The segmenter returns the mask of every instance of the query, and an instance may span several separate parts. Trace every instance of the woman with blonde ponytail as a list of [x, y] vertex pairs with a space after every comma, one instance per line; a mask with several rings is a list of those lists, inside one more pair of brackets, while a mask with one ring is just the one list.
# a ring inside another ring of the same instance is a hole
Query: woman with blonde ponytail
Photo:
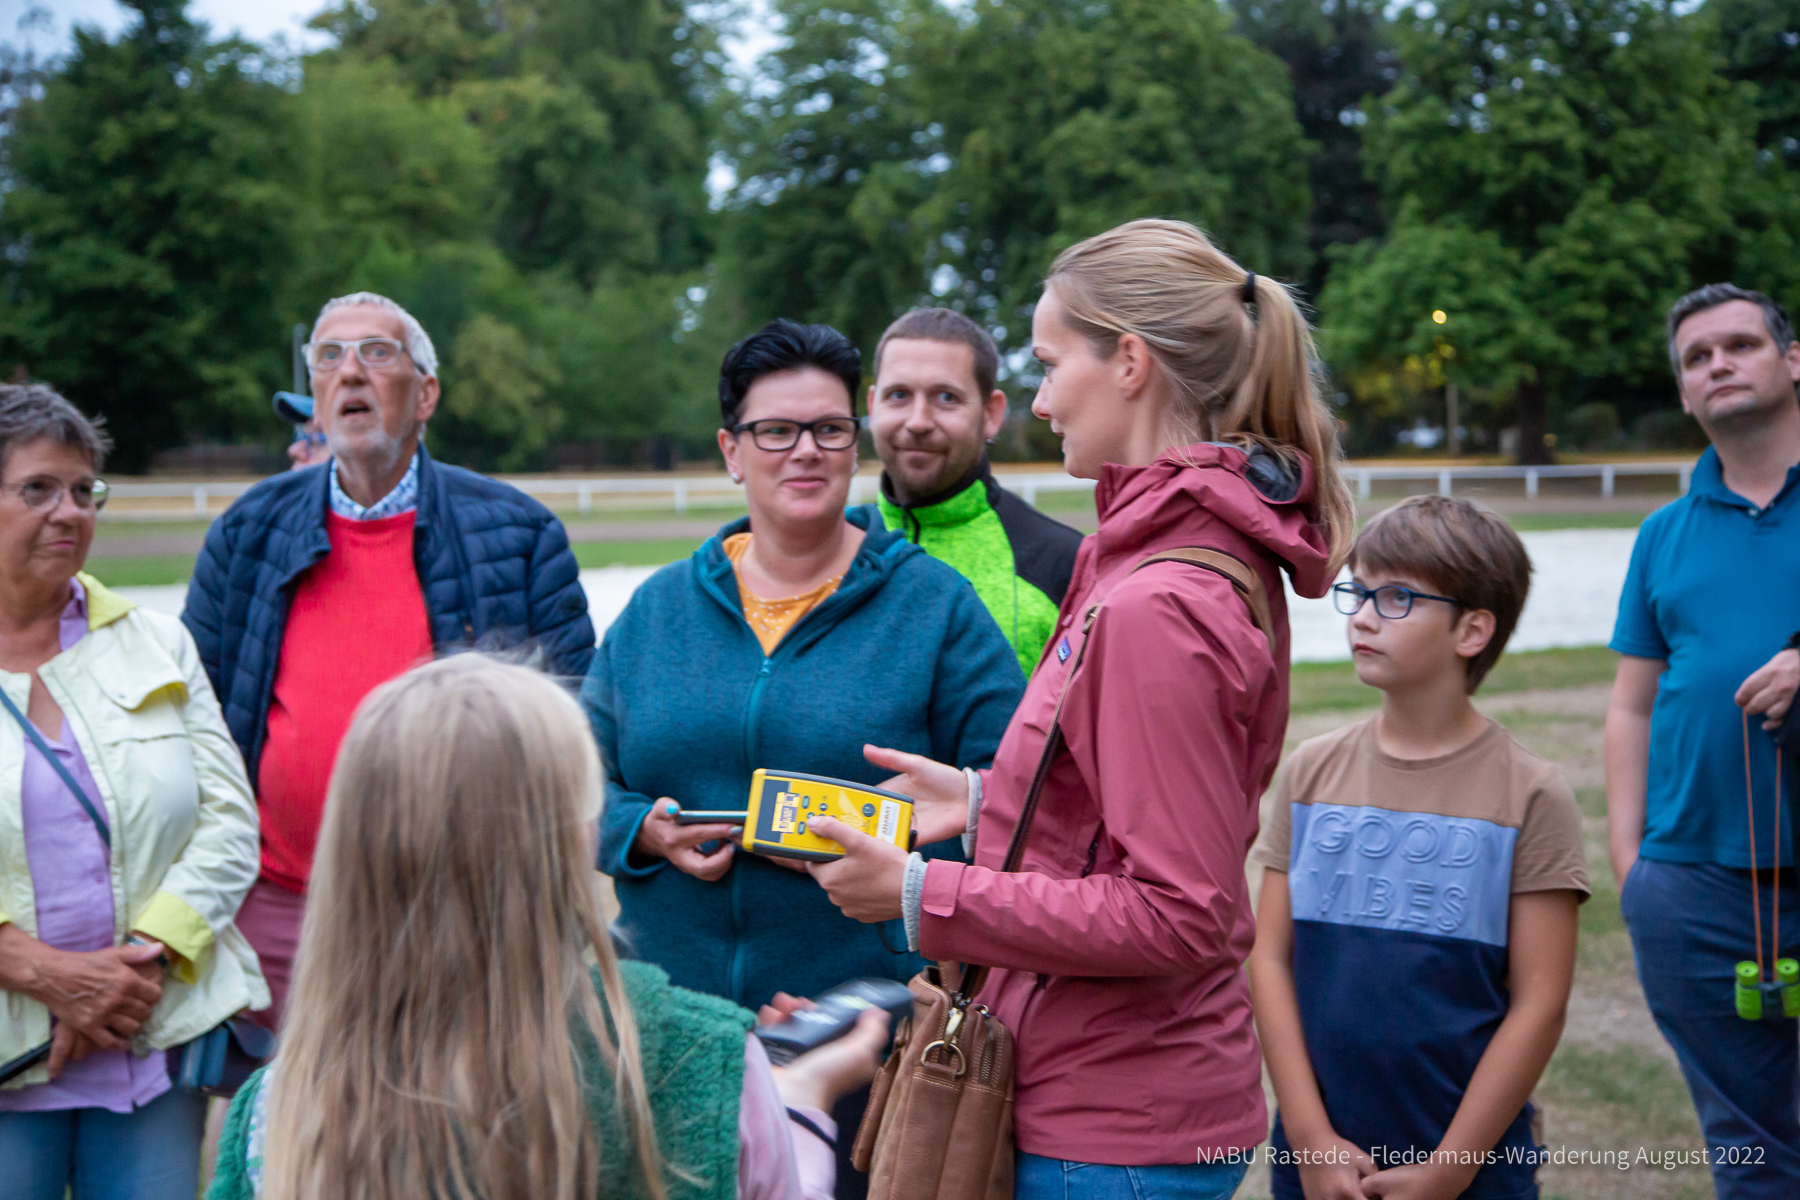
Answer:
[[210, 1195], [215, 1200], [564, 1200], [830, 1196], [834, 1161], [814, 1132], [789, 1134], [788, 1112], [797, 1111], [830, 1137], [829, 1104], [871, 1077], [886, 1018], [871, 1019], [843, 1040], [797, 1060], [777, 1079], [749, 1029], [752, 1015], [726, 1002], [672, 987], [658, 968], [618, 960], [598, 910], [593, 862], [601, 795], [599, 762], [586, 720], [572, 696], [532, 669], [468, 653], [421, 667], [374, 690], [356, 712], [332, 775], [279, 1056], [240, 1090], [228, 1115]]
[[[894, 786], [914, 796], [921, 843], [966, 826], [974, 830], [972, 862], [924, 861], [825, 820], [812, 825], [850, 850], [842, 862], [810, 868], [845, 913], [867, 922], [900, 916], [928, 958], [994, 967], [978, 997], [1016, 1037], [1016, 1193], [1020, 1200], [1201, 1200], [1232, 1196], [1268, 1126], [1244, 963], [1255, 933], [1243, 863], [1257, 831], [1258, 804], [1278, 761], [1287, 719], [1289, 639], [1281, 572], [1301, 595], [1323, 596], [1351, 544], [1354, 510], [1340, 475], [1334, 423], [1317, 392], [1311, 333], [1287, 288], [1239, 266], [1188, 223], [1140, 219], [1071, 247], [1055, 260], [1033, 320], [1033, 350], [1045, 373], [1033, 409], [1062, 438], [1066, 470], [1097, 481], [1098, 532], [1084, 542], [1056, 629], [990, 770], [966, 775], [920, 757], [871, 748], [869, 758], [902, 774]], [[1019, 869], [1007, 870], [1008, 848], [1025, 823]]]

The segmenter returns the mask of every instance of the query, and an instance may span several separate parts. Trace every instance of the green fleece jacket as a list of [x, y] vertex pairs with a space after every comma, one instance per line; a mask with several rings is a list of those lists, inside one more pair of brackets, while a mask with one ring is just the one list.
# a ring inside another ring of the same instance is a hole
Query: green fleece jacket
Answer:
[[1014, 649], [1024, 673], [1029, 677], [1054, 627], [1058, 610], [1070, 580], [1082, 535], [1036, 509], [997, 483], [984, 457], [965, 480], [941, 494], [907, 505], [896, 500], [887, 474], [882, 476], [879, 506], [883, 522], [968, 579]]

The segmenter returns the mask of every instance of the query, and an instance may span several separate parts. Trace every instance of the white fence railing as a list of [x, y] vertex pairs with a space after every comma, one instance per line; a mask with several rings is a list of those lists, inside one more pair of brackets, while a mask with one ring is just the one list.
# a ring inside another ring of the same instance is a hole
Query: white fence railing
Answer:
[[1540, 480], [1547, 478], [1600, 478], [1600, 496], [1611, 498], [1615, 493], [1615, 481], [1618, 476], [1675, 475], [1680, 494], [1688, 491], [1693, 463], [1689, 462], [1640, 462], [1526, 467], [1518, 466], [1418, 467], [1347, 467], [1346, 474], [1355, 481], [1358, 497], [1369, 498], [1374, 480], [1393, 480], [1408, 481], [1435, 480], [1439, 494], [1452, 495], [1455, 480], [1523, 479], [1526, 497], [1537, 498]]
[[[597, 499], [631, 497], [645, 500], [653, 507], [668, 507], [680, 514], [692, 507], [733, 503], [741, 497], [743, 487], [724, 477], [646, 477], [589, 479], [513, 479], [508, 483], [559, 508], [555, 501], [574, 497], [577, 512], [595, 512]], [[191, 512], [202, 517], [211, 514], [214, 501], [231, 501], [250, 489], [258, 481], [214, 481], [187, 483], [116, 483], [109, 488], [112, 499], [185, 499], [191, 501]], [[1089, 491], [1095, 486], [1093, 480], [1075, 479], [1060, 473], [1009, 474], [997, 475], [1002, 484], [1034, 504], [1039, 491]], [[852, 503], [872, 502], [877, 496], [878, 476], [870, 474], [853, 477], [850, 498]]]
[[[1526, 497], [1537, 498], [1541, 479], [1599, 478], [1601, 496], [1613, 497], [1618, 476], [1674, 475], [1681, 494], [1688, 490], [1692, 467], [1691, 462], [1641, 462], [1528, 467], [1510, 466], [1350, 466], [1345, 469], [1360, 498], [1370, 497], [1374, 481], [1435, 481], [1440, 494], [1451, 495], [1457, 481], [1522, 479]], [[652, 507], [666, 507], [683, 514], [691, 507], [735, 502], [743, 489], [724, 477], [646, 477], [594, 479], [566, 478], [512, 480], [513, 485], [560, 508], [554, 501], [574, 497], [576, 511], [588, 513], [596, 510], [596, 500], [641, 497]], [[254, 480], [181, 483], [116, 483], [109, 494], [116, 499], [187, 499], [196, 516], [211, 516], [213, 501], [230, 501], [254, 486]], [[1041, 492], [1092, 491], [1095, 481], [1070, 477], [1059, 472], [995, 474], [1000, 484], [1033, 504]], [[852, 479], [851, 503], [870, 502], [876, 497], [877, 475], [863, 474]]]

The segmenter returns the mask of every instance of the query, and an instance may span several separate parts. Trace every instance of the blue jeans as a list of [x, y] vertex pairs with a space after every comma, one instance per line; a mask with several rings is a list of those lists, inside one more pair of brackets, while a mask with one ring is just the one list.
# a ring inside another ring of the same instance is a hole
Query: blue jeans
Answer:
[[[1800, 1194], [1800, 1022], [1788, 1018], [1749, 1022], [1735, 1015], [1732, 974], [1738, 961], [1755, 959], [1749, 872], [1714, 864], [1676, 864], [1638, 858], [1621, 889], [1621, 910], [1632, 940], [1640, 981], [1653, 1016], [1677, 1057], [1700, 1118], [1719, 1200], [1791, 1200]], [[1800, 894], [1790, 870], [1783, 873], [1782, 906], [1793, 917], [1782, 924], [1783, 955], [1800, 959]], [[1767, 870], [1761, 877], [1762, 930], [1768, 955], [1774, 890]]]
[[1248, 1163], [1182, 1164], [1127, 1166], [1082, 1163], [1020, 1153], [1017, 1158], [1014, 1200], [1230, 1200], [1248, 1170]]
[[116, 1113], [98, 1107], [37, 1112], [0, 1112], [0, 1191], [9, 1200], [63, 1200], [67, 1189], [75, 1200], [195, 1200], [207, 1102], [205, 1094], [175, 1088], [130, 1113]]

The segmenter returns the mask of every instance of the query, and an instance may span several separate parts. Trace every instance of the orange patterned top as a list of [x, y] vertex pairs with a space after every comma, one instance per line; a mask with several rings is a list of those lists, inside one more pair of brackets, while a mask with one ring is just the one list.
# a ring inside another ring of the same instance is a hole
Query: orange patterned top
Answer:
[[786, 633], [809, 611], [832, 594], [843, 580], [841, 573], [804, 594], [782, 599], [768, 599], [755, 595], [744, 584], [741, 563], [751, 544], [752, 532], [743, 532], [726, 538], [723, 543], [724, 552], [733, 565], [745, 617], [760, 643], [766, 656], [771, 655]]

